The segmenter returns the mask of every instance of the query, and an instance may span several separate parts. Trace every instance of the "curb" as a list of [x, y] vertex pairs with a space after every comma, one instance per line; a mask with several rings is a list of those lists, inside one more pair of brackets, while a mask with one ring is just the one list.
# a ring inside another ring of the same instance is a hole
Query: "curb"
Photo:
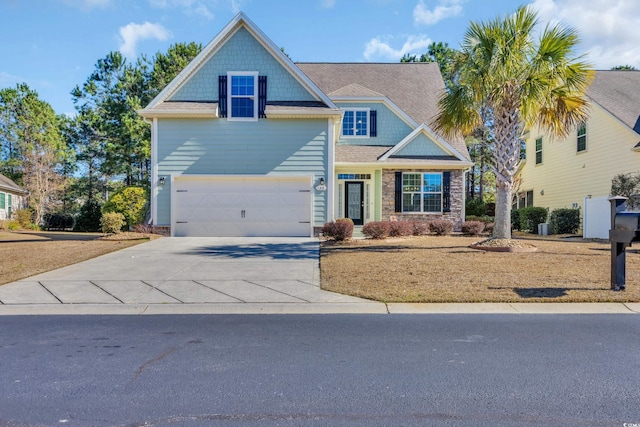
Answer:
[[0, 316], [71, 315], [159, 315], [228, 314], [288, 314], [292, 315], [313, 314], [481, 314], [640, 314], [640, 303], [468, 303], [397, 303], [363, 302], [363, 303], [259, 303], [175, 304], [24, 304], [0, 305]]

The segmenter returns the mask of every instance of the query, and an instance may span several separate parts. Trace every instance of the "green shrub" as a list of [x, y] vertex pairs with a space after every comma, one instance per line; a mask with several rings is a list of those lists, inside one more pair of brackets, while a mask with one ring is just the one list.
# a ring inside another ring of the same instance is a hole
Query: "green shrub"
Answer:
[[464, 221], [461, 226], [461, 230], [463, 234], [473, 236], [479, 235], [485, 228], [485, 223], [480, 221]]
[[75, 221], [73, 229], [74, 231], [89, 232], [96, 232], [101, 230], [101, 222], [100, 222], [102, 215], [100, 203], [96, 200], [92, 199], [87, 201], [80, 209], [80, 211]]
[[383, 239], [389, 236], [390, 228], [390, 222], [386, 221], [374, 221], [368, 223], [364, 225], [362, 231], [365, 236], [374, 239]]
[[469, 199], [466, 199], [465, 204], [465, 210], [468, 215], [477, 216], [482, 216], [486, 215], [487, 211], [487, 206], [481, 199], [477, 198], [473, 198]]
[[108, 212], [103, 214], [101, 220], [100, 220], [102, 232], [106, 234], [120, 233], [125, 223], [124, 215], [118, 212]]
[[546, 208], [532, 206], [525, 208], [519, 210], [520, 224], [520, 230], [524, 231], [528, 231], [532, 233], [537, 233], [537, 225], [543, 223], [547, 220], [548, 212]]
[[13, 218], [17, 221], [20, 227], [24, 229], [29, 229], [33, 222], [33, 218], [34, 214], [33, 210], [29, 208], [24, 208], [26, 209], [21, 209], [17, 210], [12, 214]]
[[147, 194], [144, 188], [140, 187], [130, 186], [118, 191], [112, 195], [102, 208], [102, 213], [117, 212], [123, 214], [125, 221], [125, 225], [129, 228], [144, 221], [147, 201]]
[[430, 230], [437, 235], [446, 235], [450, 234], [453, 230], [454, 224], [452, 221], [444, 220], [437, 220], [430, 222]]
[[353, 234], [354, 225], [352, 220], [348, 218], [342, 218], [335, 221], [324, 224], [322, 231], [323, 236], [338, 241], [348, 240], [352, 238]]
[[394, 237], [409, 236], [413, 234], [413, 228], [412, 224], [408, 221], [391, 221], [389, 225], [389, 236]]
[[18, 230], [20, 227], [19, 223], [15, 220], [0, 220], [0, 230], [9, 230], [11, 231]]
[[520, 224], [520, 209], [512, 209], [511, 214], [511, 229], [520, 231], [522, 230]]
[[410, 221], [410, 223], [412, 227], [412, 235], [417, 236], [426, 235], [430, 234], [430, 223], [427, 221], [414, 220], [416, 221]]
[[557, 209], [552, 212], [549, 220], [552, 233], [557, 234], [574, 234], [580, 229], [580, 211], [577, 209], [563, 208], [565, 209]]

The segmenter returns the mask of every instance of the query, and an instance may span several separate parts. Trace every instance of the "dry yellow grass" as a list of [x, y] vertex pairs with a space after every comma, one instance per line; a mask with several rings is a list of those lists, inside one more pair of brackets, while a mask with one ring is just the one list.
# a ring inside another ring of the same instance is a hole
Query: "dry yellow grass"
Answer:
[[634, 247], [627, 249], [627, 289], [624, 293], [610, 291], [610, 247], [609, 243], [559, 238], [526, 240], [539, 248], [535, 253], [504, 253], [488, 252], [471, 249], [468, 245], [483, 239], [463, 236], [425, 236], [382, 240], [358, 240], [342, 243], [323, 242], [321, 249], [321, 277], [323, 289], [385, 302], [640, 302], [640, 256]]
[[103, 239], [103, 234], [91, 233], [37, 232], [24, 231], [20, 232], [0, 231], [0, 285], [4, 284], [69, 265], [141, 243], [147, 240], [140, 240], [140, 236], [123, 235], [122, 238], [130, 240], [113, 240]]

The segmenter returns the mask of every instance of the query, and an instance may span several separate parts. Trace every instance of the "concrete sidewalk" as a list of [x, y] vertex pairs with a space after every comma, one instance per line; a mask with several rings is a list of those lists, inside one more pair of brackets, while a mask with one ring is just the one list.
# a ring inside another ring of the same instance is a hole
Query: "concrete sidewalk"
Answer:
[[30, 278], [0, 286], [0, 315], [71, 314], [220, 314], [242, 313], [247, 314], [392, 313], [590, 313], [640, 313], [640, 304], [579, 304], [557, 303], [533, 304], [520, 303], [476, 304], [386, 304], [320, 290], [319, 241], [311, 238], [162, 238]]

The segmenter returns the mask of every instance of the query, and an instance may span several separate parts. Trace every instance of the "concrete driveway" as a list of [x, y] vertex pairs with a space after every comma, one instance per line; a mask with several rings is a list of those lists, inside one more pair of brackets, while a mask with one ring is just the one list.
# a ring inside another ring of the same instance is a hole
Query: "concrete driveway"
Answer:
[[32, 277], [0, 287], [0, 313], [11, 314], [34, 311], [40, 313], [122, 313], [178, 313], [285, 312], [289, 313], [330, 312], [386, 312], [385, 305], [321, 290], [319, 272], [319, 241], [311, 238], [161, 238], [90, 260]]

